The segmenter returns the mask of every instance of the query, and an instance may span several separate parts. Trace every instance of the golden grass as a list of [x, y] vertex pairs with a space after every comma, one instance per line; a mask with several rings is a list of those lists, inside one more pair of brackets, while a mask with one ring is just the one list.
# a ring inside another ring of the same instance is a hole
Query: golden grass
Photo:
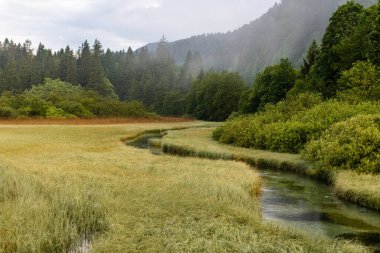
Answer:
[[259, 175], [243, 163], [152, 155], [146, 150], [140, 150], [125, 146], [120, 140], [148, 130], [200, 126], [202, 122], [169, 123], [85, 126], [0, 126], [0, 252], [66, 252], [80, 243], [84, 235], [93, 237], [91, 252], [367, 252], [362, 246], [323, 238], [312, 238], [297, 232], [287, 231], [262, 222], [259, 203], [253, 194], [260, 183]]
[[273, 168], [278, 168], [285, 167], [290, 170], [300, 170], [301, 173], [312, 173], [313, 171], [312, 166], [301, 159], [300, 155], [280, 153], [235, 147], [231, 145], [221, 144], [213, 140], [211, 136], [215, 128], [197, 128], [195, 129], [186, 129], [182, 131], [171, 131], [165, 137], [162, 142], [163, 148], [183, 149], [183, 151], [187, 150], [193, 152], [192, 156], [199, 156], [219, 158], [224, 158], [228, 160], [233, 159], [231, 160], [245, 161], [257, 167], [266, 166]]
[[82, 118], [70, 119], [50, 119], [38, 118], [32, 119], [34, 118], [18, 119], [0, 119], [0, 125], [100, 125], [119, 124], [142, 123], [167, 123], [186, 122], [190, 122], [194, 120], [187, 118], [165, 117], [156, 117], [151, 117], [129, 118], [92, 118], [86, 119]]
[[334, 189], [336, 194], [342, 198], [356, 203], [360, 205], [374, 209], [380, 212], [380, 175], [366, 174], [359, 174], [355, 172], [349, 171], [340, 171], [337, 175], [335, 181], [335, 185]]

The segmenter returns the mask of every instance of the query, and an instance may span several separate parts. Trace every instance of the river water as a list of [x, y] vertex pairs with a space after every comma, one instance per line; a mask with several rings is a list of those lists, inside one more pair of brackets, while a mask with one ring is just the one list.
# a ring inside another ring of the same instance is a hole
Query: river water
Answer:
[[[310, 233], [322, 234], [331, 237], [338, 237], [348, 239], [355, 239], [366, 245], [371, 247], [376, 253], [380, 253], [380, 213], [338, 199], [333, 193], [330, 187], [311, 179], [291, 173], [279, 171], [264, 170], [260, 172], [263, 180], [263, 186], [261, 198], [261, 206], [264, 219], [270, 222], [275, 222], [283, 226], [299, 228]], [[150, 149], [153, 154], [157, 155], [162, 154], [161, 150], [156, 147], [149, 147], [149, 139], [154, 138], [161, 138], [164, 134], [146, 134], [126, 144], [139, 148]]]

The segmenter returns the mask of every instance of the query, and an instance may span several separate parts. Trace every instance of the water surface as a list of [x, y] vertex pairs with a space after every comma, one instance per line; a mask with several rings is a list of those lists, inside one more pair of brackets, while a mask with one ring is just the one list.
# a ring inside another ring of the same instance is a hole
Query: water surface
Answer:
[[295, 174], [282, 171], [271, 171], [265, 170], [260, 173], [263, 179], [262, 210], [264, 218], [269, 221], [275, 221], [287, 226], [293, 226], [312, 233], [322, 234], [331, 237], [338, 237], [348, 239], [356, 239], [367, 245], [373, 246], [380, 253], [380, 214], [376, 212], [339, 199], [332, 193], [331, 188], [316, 181]]

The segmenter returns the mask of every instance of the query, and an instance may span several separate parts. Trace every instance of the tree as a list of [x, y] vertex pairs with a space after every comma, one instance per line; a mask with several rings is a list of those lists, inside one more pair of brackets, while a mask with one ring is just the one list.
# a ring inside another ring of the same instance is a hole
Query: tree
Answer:
[[70, 48], [68, 45], [63, 52], [63, 48], [59, 54], [59, 78], [64, 81], [75, 84], [76, 82], [77, 84], [77, 76], [76, 59], [73, 52]]
[[286, 97], [286, 93], [292, 88], [295, 83], [296, 77], [296, 72], [288, 59], [281, 59], [280, 63], [276, 65], [269, 66], [263, 71], [258, 74], [255, 80], [253, 88], [251, 90], [249, 96], [245, 95], [248, 99], [248, 101], [242, 102], [242, 106], [241, 111], [248, 113], [253, 113], [259, 110], [264, 108], [266, 104], [271, 103], [275, 104], [280, 101]]
[[317, 43], [316, 40], [313, 40], [311, 45], [308, 50], [306, 56], [307, 57], [303, 59], [303, 65], [301, 66], [301, 70], [300, 70], [303, 77], [307, 77], [308, 76], [312, 66], [314, 65], [318, 56], [320, 51]]
[[246, 88], [246, 84], [237, 73], [225, 72], [218, 73], [216, 72], [209, 72], [202, 76], [193, 83], [192, 91], [189, 94], [189, 109], [188, 113], [199, 119], [215, 121], [223, 121], [227, 119], [231, 113], [238, 110], [239, 100], [242, 93]]
[[380, 71], [372, 64], [368, 62], [359, 62], [355, 63], [351, 69], [344, 72], [338, 82], [340, 90], [337, 95], [342, 99], [355, 103], [368, 100], [371, 101], [380, 101]]
[[346, 40], [355, 32], [355, 30], [360, 23], [362, 14], [364, 13], [364, 8], [363, 6], [352, 1], [348, 1], [347, 3], [339, 7], [330, 19], [330, 22], [322, 39], [321, 52], [316, 64], [316, 70], [317, 82], [316, 80], [317, 91], [321, 92], [326, 97], [330, 97], [334, 96], [337, 90], [337, 86], [336, 82], [342, 71], [349, 69], [355, 60], [351, 58], [356, 58], [358, 57], [341, 58], [347, 54], [340, 53], [346, 50], [349, 45]]
[[89, 43], [88, 43], [86, 39], [85, 41], [82, 45], [78, 51], [79, 58], [78, 61], [78, 79], [82, 87], [87, 87], [89, 83], [90, 70], [91, 62], [91, 52]]
[[31, 41], [27, 40], [26, 40], [22, 48], [22, 58], [20, 64], [19, 70], [20, 82], [20, 86], [21, 90], [29, 89], [31, 87], [32, 83], [32, 75], [34, 60], [32, 45]]
[[41, 84], [46, 77], [52, 77], [55, 66], [53, 58], [52, 52], [50, 49], [46, 49], [44, 45], [40, 43], [38, 47], [35, 59], [33, 66], [32, 80], [31, 84]]
[[4, 92], [5, 91], [10, 91], [14, 94], [21, 91], [19, 86], [20, 84], [20, 80], [14, 58], [10, 58], [1, 73], [0, 78], [0, 93]]
[[370, 35], [371, 49], [370, 56], [370, 60], [375, 64], [380, 67], [380, 0], [378, 0], [378, 2], [375, 8], [375, 17], [373, 30]]
[[89, 72], [89, 76], [87, 88], [93, 90], [97, 92], [101, 95], [107, 97], [116, 97], [115, 92], [114, 94], [113, 86], [105, 74], [104, 69], [102, 65], [101, 58], [103, 52], [101, 43], [97, 40], [95, 40], [92, 50], [90, 61]]

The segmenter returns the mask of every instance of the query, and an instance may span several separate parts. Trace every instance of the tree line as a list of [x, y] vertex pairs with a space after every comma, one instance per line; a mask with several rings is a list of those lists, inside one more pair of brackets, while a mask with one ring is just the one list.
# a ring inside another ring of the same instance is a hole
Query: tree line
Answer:
[[[229, 72], [220, 72], [210, 71], [206, 73], [202, 70], [202, 58], [199, 53], [189, 51], [182, 67], [176, 64], [170, 52], [167, 40], [163, 37], [158, 45], [155, 53], [150, 53], [146, 46], [135, 52], [130, 48], [126, 51], [112, 51], [108, 48], [105, 52], [97, 39], [91, 47], [86, 40], [76, 52], [68, 46], [64, 49], [54, 52], [40, 43], [35, 53], [29, 40], [21, 45], [7, 39], [0, 45], [0, 93], [8, 97], [12, 95], [20, 99], [31, 90], [58, 80], [67, 84], [72, 84], [79, 93], [78, 86], [86, 91], [92, 91], [104, 101], [113, 99], [120, 102], [125, 101], [139, 101], [149, 110], [163, 115], [195, 117], [201, 119], [222, 121], [226, 119], [230, 113], [236, 111], [241, 92], [248, 87], [238, 74]], [[21, 115], [18, 113], [9, 113], [8, 99], [3, 99], [2, 107], [8, 107], [2, 115]], [[42, 116], [46, 113], [35, 114], [20, 113], [24, 116]], [[80, 117], [86, 115], [80, 113], [74, 114]], [[96, 116], [101, 114], [91, 113]], [[70, 109], [69, 114], [74, 113]], [[113, 117], [116, 113], [110, 113]], [[90, 93], [85, 93], [91, 97]]]

